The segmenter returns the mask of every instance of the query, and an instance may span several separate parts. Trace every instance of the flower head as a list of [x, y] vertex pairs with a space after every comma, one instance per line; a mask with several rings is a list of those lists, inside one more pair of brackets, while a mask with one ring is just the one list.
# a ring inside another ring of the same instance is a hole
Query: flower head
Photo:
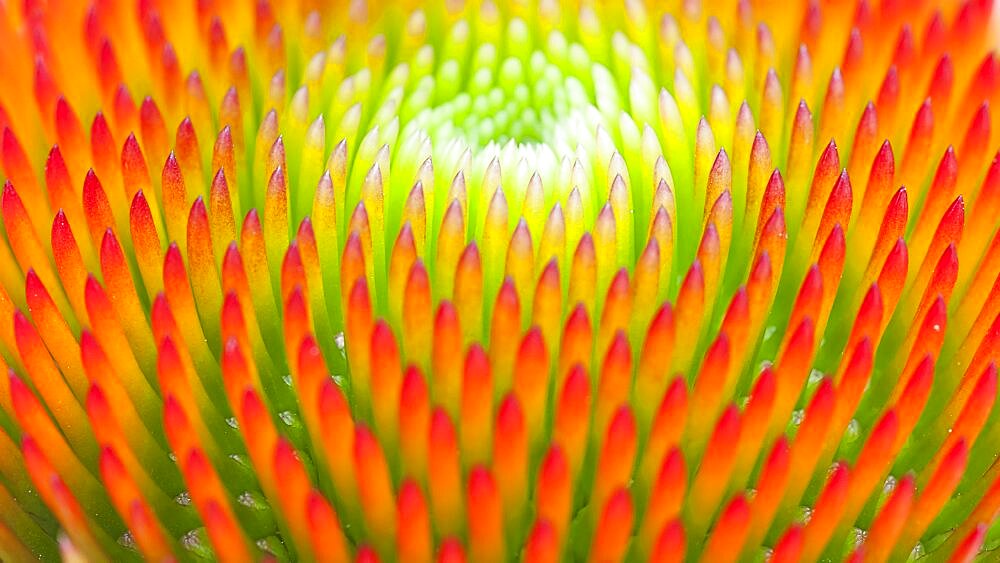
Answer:
[[27, 0], [0, 9], [0, 169], [5, 180], [0, 204], [0, 397], [0, 559], [57, 558], [372, 561], [744, 560], [903, 560], [910, 556], [967, 561], [995, 547], [1000, 488], [996, 361], [1000, 350], [1000, 160], [991, 105], [1000, 99], [1000, 63], [990, 51], [992, 2], [642, 2], [376, 2]]

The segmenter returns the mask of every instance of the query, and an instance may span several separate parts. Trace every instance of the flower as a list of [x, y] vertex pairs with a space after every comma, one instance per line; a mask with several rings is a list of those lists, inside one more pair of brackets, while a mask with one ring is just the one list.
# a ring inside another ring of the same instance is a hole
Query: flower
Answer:
[[642, 2], [374, 2], [26, 0], [0, 11], [0, 169], [6, 181], [0, 199], [0, 380], [0, 558], [377, 561], [738, 560], [970, 560], [995, 548], [1000, 497], [996, 362], [1000, 348], [1000, 161], [993, 108], [1000, 97], [1000, 63], [991, 51], [991, 2]]

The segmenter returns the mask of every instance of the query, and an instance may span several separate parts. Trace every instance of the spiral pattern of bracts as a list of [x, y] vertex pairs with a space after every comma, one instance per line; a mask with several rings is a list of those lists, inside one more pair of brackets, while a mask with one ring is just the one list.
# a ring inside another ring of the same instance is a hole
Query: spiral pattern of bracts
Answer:
[[1000, 324], [1000, 66], [990, 0], [704, 1], [495, 0], [439, 2], [340, 0], [28, 0], [0, 4], [0, 172], [0, 368], [10, 376], [0, 378], [0, 560], [127, 560], [506, 561], [965, 561], [992, 556], [1000, 538], [1000, 407], [996, 407]]

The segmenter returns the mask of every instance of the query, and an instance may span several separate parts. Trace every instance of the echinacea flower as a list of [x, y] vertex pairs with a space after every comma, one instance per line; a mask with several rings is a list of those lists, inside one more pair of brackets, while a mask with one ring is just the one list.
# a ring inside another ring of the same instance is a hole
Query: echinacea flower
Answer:
[[503, 561], [963, 561], [996, 557], [1000, 539], [1000, 413], [996, 364], [1000, 350], [1000, 130], [1000, 71], [990, 0], [951, 1], [467, 1], [26, 0], [0, 3], [0, 213], [0, 417], [0, 560], [130, 560]]

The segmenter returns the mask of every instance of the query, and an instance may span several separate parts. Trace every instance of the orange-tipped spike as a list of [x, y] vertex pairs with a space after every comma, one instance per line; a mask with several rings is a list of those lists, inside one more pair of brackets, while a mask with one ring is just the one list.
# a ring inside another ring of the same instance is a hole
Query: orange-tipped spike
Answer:
[[576, 477], [582, 463], [589, 433], [589, 417], [591, 409], [591, 385], [588, 379], [587, 374], [582, 365], [576, 364], [570, 371], [565, 380], [559, 395], [553, 432], [553, 441], [562, 445], [565, 450], [572, 476]]
[[566, 536], [571, 510], [573, 480], [567, 459], [562, 449], [558, 444], [554, 444], [547, 452], [539, 469], [537, 491], [537, 518], [549, 524], [558, 550]]
[[464, 549], [458, 539], [450, 538], [441, 543], [438, 552], [436, 563], [466, 563], [467, 560]]
[[521, 327], [520, 302], [513, 281], [507, 277], [500, 288], [493, 311], [489, 351], [491, 364], [493, 368], [495, 381], [494, 389], [496, 394], [501, 396], [512, 388], [512, 383], [514, 360], [517, 356], [518, 337]]
[[825, 377], [817, 388], [805, 411], [805, 417], [797, 432], [790, 452], [791, 468], [786, 487], [785, 506], [791, 506], [797, 504], [811, 477], [822, 450], [822, 445], [829, 430], [830, 421], [836, 400], [836, 396], [831, 380]]
[[614, 414], [607, 426], [597, 465], [592, 500], [598, 506], [602, 506], [613, 490], [628, 484], [632, 472], [636, 451], [637, 440], [635, 418], [628, 406], [622, 406], [615, 410]]
[[584, 233], [580, 240], [574, 253], [569, 276], [569, 294], [568, 303], [583, 303], [587, 308], [588, 315], [594, 315], [593, 304], [596, 292], [597, 278], [597, 262], [594, 240], [589, 233]]
[[[273, 472], [281, 477], [281, 485], [277, 490], [284, 517], [296, 546], [305, 557], [313, 556], [309, 539], [308, 520], [308, 515], [305, 509], [309, 497], [311, 486], [303, 465], [291, 444], [285, 438], [278, 438], [272, 457]], [[329, 538], [332, 544], [343, 543], [343, 539], [335, 537], [338, 530], [331, 530], [332, 537]]]
[[86, 389], [86, 382], [80, 362], [79, 348], [67, 323], [51, 298], [46, 288], [33, 270], [28, 270], [24, 280], [26, 302], [38, 332], [53, 358], [58, 364], [64, 378], [77, 397], [82, 397]]
[[802, 526], [793, 523], [782, 536], [775, 545], [770, 559], [776, 563], [793, 563], [801, 560], [803, 545], [803, 537], [804, 535]]
[[837, 224], [843, 229], [849, 225], [853, 203], [852, 186], [847, 173], [843, 172], [835, 183], [827, 201], [820, 220], [812, 252], [812, 261], [816, 261], [819, 257], [823, 245]]
[[262, 488], [269, 498], [277, 498], [277, 482], [274, 470], [273, 456], [279, 438], [275, 427], [268, 414], [267, 408], [258, 394], [253, 389], [249, 388], [244, 391], [240, 408], [243, 435], [247, 443], [247, 449], [254, 463]]
[[164, 402], [164, 422], [172, 448], [180, 461], [181, 469], [190, 491], [191, 497], [206, 523], [210, 538], [220, 558], [229, 561], [236, 561], [249, 556], [245, 542], [234, 522], [234, 517], [216, 471], [207, 458], [203, 450], [194, 445], [190, 438], [191, 430], [190, 423], [184, 409], [169, 395]]
[[[17, 347], [26, 368], [32, 375], [32, 385], [38, 393], [38, 397], [10, 370], [9, 375], [11, 401], [14, 407], [14, 414], [23, 430], [36, 436], [49, 457], [58, 464], [65, 455], [75, 461], [76, 457], [69, 453], [67, 440], [87, 462], [97, 460], [97, 447], [85, 433], [89, 431], [85, 414], [78, 399], [76, 399], [62, 378], [34, 328], [22, 313], [18, 311], [14, 315], [13, 323]], [[60, 405], [50, 416], [46, 414], [44, 405]], [[49, 447], [60, 449], [60, 456], [54, 456]], [[65, 430], [66, 438], [61, 437], [60, 427]]]
[[[48, 215], [42, 220], [36, 220], [30, 217], [26, 210], [24, 202], [9, 180], [4, 184], [0, 198], [0, 212], [7, 240], [18, 264], [24, 272], [33, 268], [45, 284], [54, 289], [59, 287], [52, 271], [44, 248], [41, 244], [37, 228], [48, 224]], [[7, 268], [14, 265], [8, 263]]]
[[233, 516], [226, 513], [219, 501], [210, 500], [205, 503], [203, 511], [203, 516], [205, 524], [217, 555], [221, 561], [239, 561], [251, 556], [246, 550], [242, 543], [238, 526]]
[[51, 464], [34, 439], [30, 434], [25, 434], [21, 440], [21, 449], [27, 471], [40, 494], [49, 506], [55, 510], [55, 515], [72, 540], [76, 548], [88, 557], [105, 558], [105, 554], [93, 532], [76, 497], [67, 487], [61, 476]]
[[915, 500], [911, 513], [913, 517], [908, 520], [896, 545], [894, 556], [906, 554], [922, 535], [933, 519], [950, 496], [961, 479], [968, 459], [968, 444], [964, 438], [960, 438], [942, 455], [926, 485]]
[[756, 488], [757, 493], [751, 506], [751, 524], [743, 550], [743, 554], [752, 553], [761, 542], [770, 527], [783, 495], [789, 472], [789, 463], [790, 457], [787, 439], [783, 436], [778, 438], [763, 464]]
[[317, 491], [313, 490], [307, 493], [305, 511], [312, 551], [318, 561], [345, 561], [349, 559], [348, 545], [344, 537], [336, 514], [328, 501]]
[[413, 480], [407, 480], [402, 483], [397, 498], [397, 521], [403, 523], [397, 528], [396, 549], [401, 560], [412, 561], [430, 561], [432, 557], [432, 542], [428, 510], [419, 487]]
[[398, 325], [402, 318], [404, 296], [408, 275], [417, 257], [413, 230], [410, 223], [404, 223], [396, 239], [391, 254], [388, 273], [388, 298], [390, 313], [390, 319], [392, 323]]
[[796, 401], [806, 380], [814, 348], [814, 325], [810, 318], [806, 318], [790, 332], [786, 333], [786, 339], [782, 346], [782, 350], [777, 363], [776, 374], [779, 381], [788, 382], [779, 387], [771, 417], [771, 428], [768, 435], [773, 436], [787, 420], [793, 409]]
[[495, 482], [489, 470], [482, 466], [477, 466], [471, 470], [468, 479], [468, 528], [470, 551], [470, 558], [476, 561], [504, 561], [505, 543], [501, 502]]
[[403, 308], [403, 332], [404, 338], [402, 347], [407, 358], [425, 370], [431, 367], [432, 350], [431, 331], [426, 329], [434, 324], [429, 279], [425, 268], [422, 262], [418, 260], [414, 264], [410, 271], [406, 287]]
[[949, 563], [970, 563], [976, 559], [985, 540], [988, 529], [985, 524], [979, 524], [968, 534], [956, 548], [948, 560]]
[[700, 262], [696, 260], [683, 281], [678, 296], [675, 312], [678, 325], [690, 327], [690, 330], [686, 330], [683, 338], [679, 339], [675, 346], [679, 353], [674, 356], [673, 369], [684, 372], [689, 371], [697, 338], [700, 330], [705, 304], [705, 279]]
[[107, 291], [115, 311], [118, 315], [138, 355], [147, 359], [152, 352], [153, 345], [152, 339], [134, 283], [129, 272], [124, 253], [114, 233], [109, 229], [104, 235], [100, 251], [101, 270], [105, 281]]
[[370, 386], [370, 341], [373, 328], [372, 313], [372, 306], [369, 295], [367, 283], [364, 278], [358, 279], [351, 290], [346, 309], [345, 338], [347, 349], [347, 357], [352, 369], [352, 387], [358, 395], [358, 399], [364, 416], [369, 416]]
[[115, 505], [116, 509], [126, 522], [130, 529], [143, 556], [152, 559], [160, 559], [171, 556], [172, 551], [159, 522], [114, 450], [108, 446], [102, 449], [99, 465], [101, 476]]
[[598, 382], [595, 404], [594, 424], [596, 429], [606, 428], [614, 413], [621, 404], [627, 401], [632, 378], [632, 355], [626, 335], [622, 330], [615, 334], [602, 363], [600, 380]]
[[549, 376], [549, 366], [548, 353], [540, 330], [536, 327], [528, 331], [521, 342], [514, 368], [514, 384], [513, 389], [524, 411], [526, 424], [529, 429], [529, 444], [533, 450], [539, 446], [544, 428], [546, 410], [548, 402]]
[[526, 563], [554, 563], [559, 560], [560, 552], [557, 534], [550, 523], [546, 520], [539, 520], [532, 529], [524, 549], [524, 559]]
[[446, 411], [439, 407], [432, 412], [429, 423], [428, 446], [428, 485], [432, 518], [439, 535], [455, 535], [461, 531], [464, 518], [464, 510], [461, 492], [461, 470], [457, 440], [455, 429]]
[[461, 354], [463, 339], [458, 314], [453, 304], [449, 301], [441, 301], [434, 320], [434, 336], [431, 371], [433, 378], [431, 386], [435, 401], [442, 404], [451, 417], [458, 418], [461, 400], [462, 358]]
[[355, 563], [379, 563], [380, 561], [378, 554], [371, 546], [363, 545], [357, 549], [354, 560]]
[[[438, 235], [436, 261], [434, 265], [436, 271], [444, 273], [441, 277], [435, 280], [435, 297], [439, 299], [452, 298], [454, 290], [454, 278], [450, 273], [455, 271], [462, 250], [465, 246], [465, 237], [466, 227], [463, 215], [462, 206], [458, 200], [453, 200], [446, 210]], [[515, 253], [515, 247], [514, 243], [517, 238], [517, 231], [515, 231], [515, 239], [511, 241], [511, 245], [508, 251], [508, 268], [514, 267], [511, 262], [511, 253]], [[530, 257], [530, 236], [528, 240], [528, 247]], [[519, 290], [523, 291], [528, 288], [519, 286]], [[531, 268], [530, 260], [526, 267]], [[524, 233], [527, 233], [526, 227]]]
[[[994, 404], [996, 399], [998, 380], [996, 364], [990, 363], [975, 382], [970, 391], [960, 389], [946, 409], [946, 414], [940, 420], [938, 427], [950, 420], [954, 420], [943, 443], [934, 460], [927, 468], [935, 467], [959, 440], [963, 440], [973, 444], [979, 435]], [[956, 408], [962, 399], [967, 399], [954, 419]]]
[[843, 501], [847, 493], [850, 476], [846, 464], [840, 462], [834, 469], [816, 503], [811, 518], [804, 528], [803, 535], [803, 545], [800, 557], [804, 560], [812, 561], [818, 559], [830, 537], [843, 510]]
[[520, 524], [525, 505], [524, 490], [527, 485], [528, 465], [528, 446], [524, 414], [521, 406], [515, 395], [509, 393], [499, 405], [495, 427], [493, 458], [493, 470], [503, 503], [503, 512], [505, 516], [505, 528], [514, 529]]
[[358, 507], [358, 482], [355, 477], [353, 449], [354, 445], [355, 425], [343, 393], [331, 379], [326, 379], [322, 384], [319, 392], [318, 409], [322, 439], [322, 449], [338, 499], [351, 516]]
[[654, 418], [642, 456], [639, 478], [644, 487], [651, 487], [660, 471], [666, 455], [680, 440], [688, 414], [688, 393], [684, 377], [677, 376], [671, 383], [664, 394]]
[[558, 262], [554, 257], [545, 265], [539, 277], [532, 302], [532, 323], [540, 328], [547, 350], [556, 350], [559, 346], [559, 335], [563, 309], [562, 296], [562, 288], [559, 275]]
[[727, 387], [727, 376], [730, 372], [729, 364], [730, 356], [728, 335], [721, 333], [705, 353], [705, 359], [698, 374], [695, 378], [690, 403], [691, 408], [685, 431], [686, 437], [693, 443], [695, 448], [700, 448], [704, 442], [714, 421], [723, 407], [726, 399], [720, 392]]
[[745, 483], [758, 456], [763, 446], [763, 440], [769, 426], [770, 416], [776, 393], [776, 380], [773, 370], [767, 366], [758, 377], [751, 392], [749, 401], [744, 411], [744, 420], [733, 473], [737, 485]]
[[460, 415], [460, 437], [463, 466], [468, 467], [478, 463], [486, 463], [489, 459], [492, 447], [493, 425], [492, 413], [493, 397], [492, 376], [487, 356], [480, 345], [472, 344], [465, 358]]
[[632, 500], [626, 488], [620, 488], [613, 492], [602, 508], [591, 547], [589, 560], [594, 562], [601, 561], [621, 561], [624, 557], [632, 531], [634, 516]]
[[750, 511], [748, 503], [742, 493], [728, 503], [718, 519], [701, 556], [701, 561], [709, 562], [720, 561], [736, 561], [739, 555], [738, 551], [732, 548], [733, 545], [739, 545], [743, 543], [749, 525]]
[[[904, 236], [908, 214], [908, 195], [905, 188], [899, 188], [891, 198], [882, 220], [881, 226], [875, 239], [874, 246], [871, 257], [863, 277], [861, 287], [869, 287], [874, 280], [889, 254], [900, 239]], [[864, 225], [871, 223], [862, 218], [860, 224]]]
[[461, 325], [466, 342], [481, 341], [483, 332], [483, 267], [478, 247], [474, 241], [468, 244], [458, 260], [455, 275], [454, 302], [462, 321]]
[[[836, 402], [835, 411], [831, 423], [831, 428], [833, 433], [840, 431], [848, 424], [860, 401], [871, 371], [873, 363], [873, 352], [870, 339], [865, 337], [857, 344], [844, 364], [843, 370], [838, 373], [839, 380], [836, 391]], [[831, 434], [831, 442], [836, 441]]]
[[428, 432], [430, 416], [429, 394], [424, 376], [417, 368], [410, 366], [404, 375], [400, 390], [399, 417], [400, 456], [403, 469], [406, 473], [414, 476], [417, 480], [422, 481], [426, 478], [427, 473]]
[[397, 444], [398, 412], [400, 390], [402, 382], [402, 368], [396, 341], [389, 326], [383, 321], [377, 321], [371, 335], [371, 392], [375, 429], [383, 445], [388, 449], [395, 449]]
[[644, 517], [639, 527], [639, 550], [641, 554], [655, 553], [661, 549], [658, 543], [663, 540], [658, 536], [669, 523], [677, 518], [680, 514], [686, 490], [687, 473], [681, 449], [674, 447], [664, 458], [656, 481], [653, 485]]
[[892, 495], [879, 512], [869, 530], [868, 535], [863, 547], [865, 559], [877, 563], [881, 563], [888, 560], [893, 546], [901, 533], [911, 509], [915, 492], [914, 475], [906, 475], [897, 483]]
[[802, 242], [806, 244], [815, 240], [815, 235], [826, 203], [835, 185], [841, 181], [841, 167], [838, 149], [832, 138], [822, 152], [817, 163], [813, 174], [801, 230]]
[[692, 537], [700, 537], [708, 526], [710, 515], [693, 507], [716, 506], [726, 490], [726, 485], [729, 481], [741, 430], [741, 419], [738, 408], [733, 404], [723, 411], [707, 444], [699, 471], [692, 482], [685, 515]]
[[391, 542], [397, 528], [396, 513], [392, 486], [387, 464], [380, 445], [370, 430], [363, 426], [358, 426], [354, 432], [353, 456], [354, 472], [365, 527], [369, 530], [379, 530], [380, 545], [379, 549], [387, 553], [391, 546]]
[[685, 560], [685, 546], [686, 542], [682, 522], [678, 519], [666, 524], [663, 528], [657, 539], [655, 547], [649, 561], [659, 563], [679, 563]]
[[[84, 289], [87, 277], [87, 270], [81, 250], [65, 213], [58, 212], [53, 220], [51, 232], [51, 245], [57, 273], [70, 304], [77, 318], [86, 318], [86, 309], [84, 295]], [[85, 238], [84, 243], [89, 244]]]
[[[645, 334], [638, 362], [633, 390], [633, 397], [656, 397], [662, 395], [669, 382], [666, 371], [672, 355], [676, 332], [673, 311], [669, 303], [664, 303], [653, 315]], [[648, 428], [652, 420], [655, 406], [653, 401], [634, 401], [637, 418], [641, 429]]]
[[567, 317], [563, 334], [558, 367], [557, 380], [560, 388], [571, 368], [578, 364], [585, 366], [590, 364], [593, 344], [593, 330], [588, 316], [586, 307], [581, 303], [577, 303]]
[[857, 515], [872, 492], [881, 482], [888, 470], [891, 459], [885, 454], [891, 446], [899, 433], [899, 420], [896, 411], [890, 409], [876, 423], [863, 446], [852, 471], [849, 487], [845, 499], [840, 501], [843, 519], [851, 522]]

